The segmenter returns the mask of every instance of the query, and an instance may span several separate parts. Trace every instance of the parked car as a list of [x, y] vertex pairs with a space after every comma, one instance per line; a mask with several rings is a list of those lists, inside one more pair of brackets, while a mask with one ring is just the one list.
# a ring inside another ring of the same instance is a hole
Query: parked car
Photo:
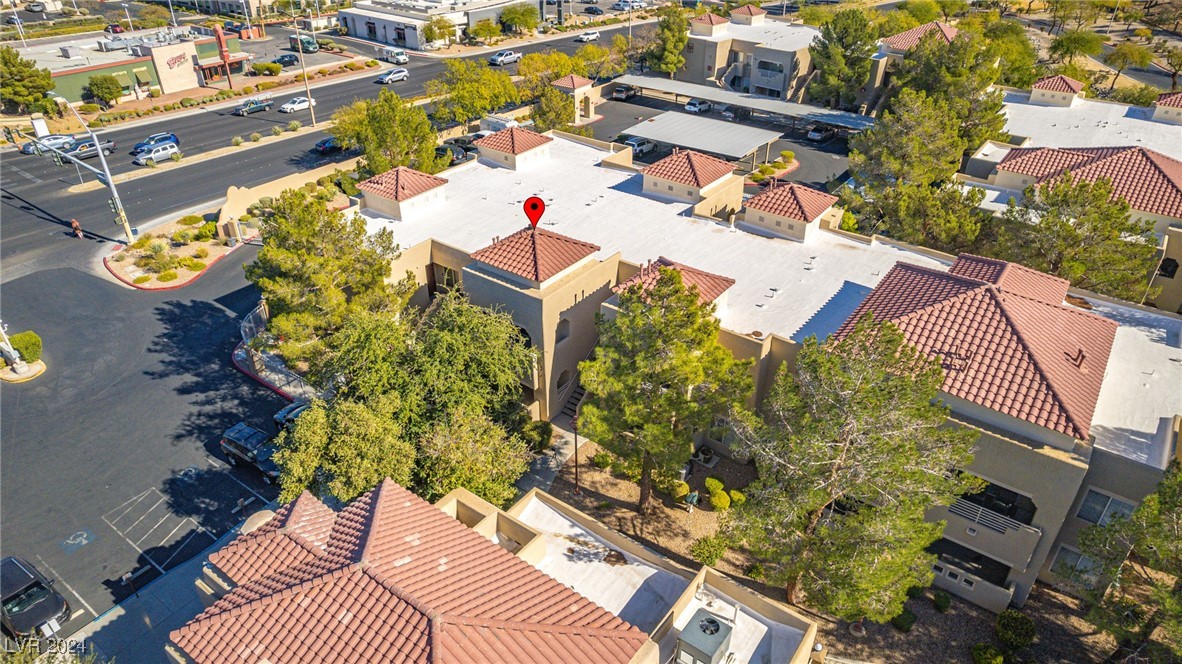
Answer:
[[436, 157], [447, 157], [449, 160], [448, 166], [453, 166], [469, 159], [469, 153], [459, 146], [452, 144], [445, 144], [436, 147], [435, 151]]
[[293, 54], [282, 54], [274, 59], [271, 63], [279, 64], [284, 67], [297, 65], [299, 62], [298, 56]]
[[282, 113], [292, 113], [304, 110], [308, 110], [317, 103], [315, 100], [300, 96], [292, 99], [281, 106], [278, 110]]
[[[60, 149], [72, 143], [76, 140], [76, 136], [64, 134], [49, 134], [38, 139], [42, 146]], [[35, 154], [35, 143], [31, 141], [22, 145], [20, 152], [24, 154]]]
[[67, 600], [54, 589], [54, 581], [47, 578], [29, 562], [13, 556], [9, 556], [0, 560], [0, 600], [3, 608], [2, 615], [3, 628], [12, 638], [19, 639], [36, 635], [39, 629], [46, 636], [57, 633], [61, 626], [69, 621], [72, 612]]
[[687, 112], [696, 113], [705, 113], [711, 111], [713, 107], [712, 103], [706, 100], [692, 99], [683, 107]]
[[576, 41], [585, 43], [594, 41], [598, 41], [600, 38], [600, 33], [597, 31], [589, 31], [581, 34], [576, 38]]
[[244, 101], [234, 109], [233, 114], [240, 116], [246, 116], [252, 113], [266, 111], [271, 109], [275, 103], [273, 99], [256, 98], [252, 98]]
[[584, 4], [590, 4], [594, 5], [599, 3], [599, 0], [579, 0]]
[[504, 51], [500, 51], [490, 57], [488, 61], [491, 65], [498, 66], [502, 66], [514, 63], [520, 61], [522, 54], [511, 50], [506, 50]]
[[656, 143], [649, 139], [637, 137], [633, 137], [625, 140], [624, 144], [631, 148], [634, 156], [642, 156], [650, 152], [654, 151], [657, 147]]
[[629, 85], [619, 85], [612, 90], [611, 97], [614, 100], [618, 100], [625, 101], [637, 96], [638, 92], [637, 88]]
[[179, 138], [174, 133], [168, 132], [162, 132], [151, 135], [144, 140], [134, 145], [131, 154], [136, 155], [150, 148], [166, 143], [172, 143], [180, 146]]
[[290, 404], [276, 413], [273, 418], [277, 431], [282, 431], [287, 428], [293, 426], [298, 417], [309, 407], [309, 404], [296, 401]]
[[390, 70], [379, 77], [377, 82], [383, 84], [389, 84], [395, 82], [409, 80], [409, 71], [405, 68], [398, 67]]
[[615, 11], [627, 11], [630, 7], [631, 3], [623, 0], [619, 0], [611, 5], [611, 9]]
[[598, 16], [603, 15], [606, 13], [604, 10], [596, 6], [589, 6], [584, 9], [585, 14]]
[[811, 141], [820, 142], [826, 141], [830, 139], [836, 134], [833, 128], [822, 126], [816, 126], [809, 130], [806, 135], [806, 138]]
[[147, 149], [137, 154], [133, 160], [133, 164], [142, 166], [153, 165], [171, 159], [173, 154], [180, 154], [179, 146], [174, 143], [163, 143]]
[[220, 447], [230, 465], [235, 466], [241, 463], [254, 467], [262, 473], [264, 482], [271, 484], [277, 480], [280, 474], [279, 468], [272, 458], [276, 449], [267, 433], [240, 422], [224, 432], [220, 441]]
[[34, 1], [36, 2], [31, 2], [26, 5], [25, 10], [29, 12], [36, 13], [42, 13], [47, 11], [46, 3], [42, 2]]
[[18, 16], [14, 15], [7, 17], [6, 23], [13, 25], [23, 25], [23, 20]]
[[465, 151], [470, 152], [476, 150], [475, 146], [473, 146], [473, 142], [479, 138], [477, 135], [466, 135], [464, 136], [456, 137], [443, 141], [443, 145], [454, 145]]
[[97, 148], [94, 139], [89, 138], [85, 138], [69, 144], [61, 149], [62, 151], [71, 156], [80, 159], [86, 159], [98, 155], [100, 151], [104, 155], [110, 155], [117, 147], [115, 142], [110, 140], [101, 140]]
[[321, 154], [329, 154], [339, 151], [343, 149], [338, 140], [334, 137], [327, 137], [319, 141], [314, 145], [313, 150], [314, 151]]
[[738, 107], [731, 105], [724, 105], [717, 108], [717, 110], [724, 119], [732, 121], [749, 119], [751, 116], [751, 109], [744, 107]]
[[117, 34], [124, 33], [125, 29], [121, 25], [117, 24], [108, 24], [104, 29], [104, 31], [113, 34]]

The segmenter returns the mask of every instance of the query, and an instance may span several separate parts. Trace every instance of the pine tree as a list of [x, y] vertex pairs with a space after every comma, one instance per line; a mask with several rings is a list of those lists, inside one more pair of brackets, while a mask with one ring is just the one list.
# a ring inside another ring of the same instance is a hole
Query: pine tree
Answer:
[[961, 156], [965, 149], [965, 142], [958, 134], [959, 122], [945, 101], [929, 97], [922, 91], [903, 89], [873, 128], [862, 132], [851, 140], [850, 170], [861, 183], [876, 188], [885, 188], [898, 183], [921, 185], [949, 181], [959, 168]]
[[45, 93], [54, 88], [55, 84], [48, 69], [37, 68], [34, 60], [21, 58], [18, 51], [9, 45], [0, 46], [0, 100], [6, 109], [17, 114], [24, 114], [29, 107], [45, 100]]
[[809, 85], [809, 93], [812, 98], [829, 102], [832, 108], [845, 108], [853, 104], [859, 92], [869, 79], [871, 60], [876, 48], [877, 31], [870, 23], [864, 12], [858, 9], [842, 10], [821, 26], [820, 34], [809, 48], [812, 61], [817, 71], [815, 81]]
[[429, 173], [439, 172], [447, 163], [435, 156], [435, 148], [438, 138], [422, 106], [411, 104], [389, 90], [382, 90], [376, 99], [359, 100], [333, 113], [333, 125], [329, 131], [345, 148], [359, 147], [363, 149], [361, 168], [367, 173], [378, 174], [399, 166], [406, 166]]
[[660, 17], [658, 22], [656, 35], [657, 43], [653, 56], [652, 68], [657, 71], [667, 73], [670, 79], [685, 66], [685, 58], [683, 52], [688, 42], [689, 22], [684, 12], [678, 5], [666, 5], [657, 12]]

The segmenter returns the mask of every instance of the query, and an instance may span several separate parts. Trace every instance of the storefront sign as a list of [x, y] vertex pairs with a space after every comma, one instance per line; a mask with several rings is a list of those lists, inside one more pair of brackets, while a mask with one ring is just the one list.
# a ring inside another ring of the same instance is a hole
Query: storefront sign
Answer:
[[184, 54], [178, 54], [168, 59], [166, 63], [169, 69], [174, 69], [182, 64], [187, 60], [187, 56]]

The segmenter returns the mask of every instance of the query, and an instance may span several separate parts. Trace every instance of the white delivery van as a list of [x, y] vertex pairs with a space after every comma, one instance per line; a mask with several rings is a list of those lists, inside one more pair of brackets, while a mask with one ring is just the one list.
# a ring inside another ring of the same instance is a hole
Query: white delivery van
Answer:
[[409, 57], [404, 49], [393, 47], [386, 47], [381, 49], [378, 56], [382, 59], [395, 64], [409, 64]]

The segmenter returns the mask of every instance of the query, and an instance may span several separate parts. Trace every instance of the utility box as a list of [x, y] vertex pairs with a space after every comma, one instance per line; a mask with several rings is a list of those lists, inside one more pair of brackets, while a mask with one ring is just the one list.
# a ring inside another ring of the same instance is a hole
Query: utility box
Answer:
[[679, 635], [677, 656], [675, 660], [676, 664], [720, 664], [729, 653], [733, 629], [731, 624], [703, 609], [698, 609]]

